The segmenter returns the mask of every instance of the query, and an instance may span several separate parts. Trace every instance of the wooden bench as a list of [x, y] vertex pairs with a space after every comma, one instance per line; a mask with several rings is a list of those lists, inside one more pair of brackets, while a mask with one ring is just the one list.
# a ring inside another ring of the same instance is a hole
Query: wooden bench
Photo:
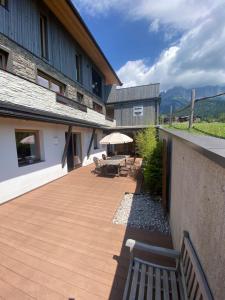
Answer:
[[[128, 239], [125, 245], [130, 248], [131, 259], [123, 297], [123, 300], [150, 300], [155, 299], [160, 300], [176, 300], [180, 299], [205, 300], [213, 300], [213, 297], [208, 285], [207, 281], [200, 264], [187, 232], [185, 232], [182, 241], [181, 251], [173, 250], [145, 244]], [[150, 253], [172, 258], [175, 260], [174, 267], [168, 267], [151, 263], [134, 256], [134, 251], [136, 249]]]

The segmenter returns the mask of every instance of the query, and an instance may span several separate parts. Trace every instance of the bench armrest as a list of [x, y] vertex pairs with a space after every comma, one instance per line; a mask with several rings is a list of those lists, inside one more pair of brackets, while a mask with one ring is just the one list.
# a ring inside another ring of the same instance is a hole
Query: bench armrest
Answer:
[[130, 248], [130, 252], [131, 252], [135, 249], [141, 250], [147, 252], [153, 253], [154, 254], [158, 254], [164, 256], [170, 257], [176, 259], [178, 259], [180, 256], [180, 252], [176, 250], [160, 247], [147, 244], [140, 242], [138, 242], [132, 239], [128, 239], [126, 242], [126, 246]]

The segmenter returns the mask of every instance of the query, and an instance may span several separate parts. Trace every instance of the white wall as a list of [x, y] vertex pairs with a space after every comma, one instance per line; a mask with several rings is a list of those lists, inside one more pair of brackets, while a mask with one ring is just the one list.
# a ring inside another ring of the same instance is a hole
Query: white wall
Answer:
[[[61, 161], [65, 143], [65, 133], [67, 130], [67, 126], [22, 120], [0, 118], [0, 203], [4, 202], [20, 195], [67, 174], [67, 165], [62, 169]], [[26, 129], [39, 130], [40, 134], [41, 154], [41, 158], [44, 161], [37, 163], [21, 167], [18, 166], [16, 146], [15, 135], [15, 129]], [[91, 154], [89, 158], [87, 158], [87, 153], [92, 133], [92, 129], [74, 127], [73, 132], [81, 132], [82, 148], [82, 165], [85, 166], [93, 162], [93, 157], [96, 156], [100, 158], [105, 151], [105, 149], [100, 147], [100, 149], [94, 150], [92, 144]], [[99, 139], [102, 137], [102, 130], [97, 130]], [[55, 143], [56, 137], [57, 139], [58, 143]]]
[[[73, 127], [73, 132], [76, 133], [81, 133], [82, 153], [82, 166], [85, 166], [89, 164], [93, 163], [93, 158], [96, 157], [100, 159], [102, 159], [102, 154], [106, 154], [106, 147], [105, 145], [101, 145], [98, 143], [98, 149], [94, 149], [94, 141], [93, 141], [91, 149], [89, 158], [88, 159], [87, 154], [90, 142], [92, 135], [93, 129], [89, 128]], [[102, 130], [100, 130], [96, 129], [95, 133], [96, 131], [98, 138], [98, 142], [103, 137], [103, 134]]]

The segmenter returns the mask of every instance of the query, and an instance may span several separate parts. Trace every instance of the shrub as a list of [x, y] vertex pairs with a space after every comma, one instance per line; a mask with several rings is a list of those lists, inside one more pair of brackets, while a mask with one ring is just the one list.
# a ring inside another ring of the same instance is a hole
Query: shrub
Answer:
[[161, 195], [162, 191], [162, 143], [158, 140], [157, 135], [156, 128], [151, 127], [139, 132], [138, 132], [135, 139], [136, 141], [136, 145], [138, 154], [143, 158], [143, 167], [144, 183], [144, 187], [152, 193], [159, 195]]

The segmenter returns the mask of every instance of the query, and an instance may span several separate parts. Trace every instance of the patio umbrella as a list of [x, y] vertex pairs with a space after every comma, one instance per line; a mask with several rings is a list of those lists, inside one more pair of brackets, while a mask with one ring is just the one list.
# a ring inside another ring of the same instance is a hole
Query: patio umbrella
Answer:
[[21, 144], [31, 144], [29, 145], [35, 144], [35, 139], [34, 135], [31, 135], [26, 137], [21, 140], [20, 141]]
[[115, 133], [112, 133], [106, 136], [100, 140], [100, 144], [120, 144], [129, 143], [133, 142], [133, 139], [128, 136], [124, 134], [122, 134], [118, 132], [113, 132]]

